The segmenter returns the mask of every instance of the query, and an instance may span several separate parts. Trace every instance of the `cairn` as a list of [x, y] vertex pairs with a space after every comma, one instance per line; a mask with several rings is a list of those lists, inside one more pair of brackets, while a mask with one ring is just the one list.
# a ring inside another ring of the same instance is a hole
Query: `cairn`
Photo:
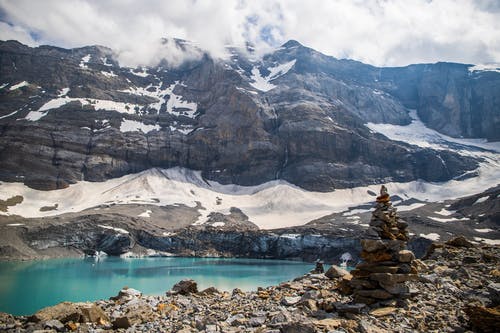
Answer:
[[396, 208], [393, 207], [386, 186], [381, 186], [380, 194], [377, 198], [375, 209], [372, 214], [370, 226], [365, 236], [361, 241], [362, 248], [361, 257], [364, 261], [357, 265], [351, 273], [353, 277], [349, 284], [353, 290], [353, 298], [356, 303], [388, 305], [393, 305], [397, 299], [402, 299], [410, 297], [410, 291], [405, 282], [417, 279], [417, 272], [414, 254], [406, 248], [409, 235], [407, 230], [408, 224], [399, 218]]

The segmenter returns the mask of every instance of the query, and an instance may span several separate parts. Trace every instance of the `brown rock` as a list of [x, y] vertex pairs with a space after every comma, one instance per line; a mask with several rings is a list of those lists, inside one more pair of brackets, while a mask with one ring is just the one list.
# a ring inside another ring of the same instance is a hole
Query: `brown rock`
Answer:
[[388, 284], [394, 284], [409, 281], [414, 281], [418, 280], [418, 275], [414, 274], [400, 274], [380, 273], [374, 273], [370, 275], [370, 279]]
[[369, 312], [371, 316], [380, 317], [385, 316], [393, 313], [396, 312], [397, 308], [393, 307], [383, 307], [385, 308], [380, 308], [373, 310]]
[[428, 270], [428, 266], [424, 262], [419, 259], [414, 259], [411, 264], [416, 270], [420, 272], [424, 272]]
[[352, 288], [359, 289], [375, 289], [378, 287], [377, 286], [374, 282], [367, 279], [354, 279], [349, 282], [349, 283]]
[[190, 279], [184, 279], [186, 280], [182, 280], [173, 286], [171, 293], [174, 294], [188, 295], [189, 294], [198, 292], [197, 285], [197, 284], [194, 280]]
[[382, 240], [370, 239], [362, 239], [361, 242], [362, 249], [367, 252], [373, 252], [386, 249], [386, 245], [385, 244]]
[[131, 327], [131, 323], [128, 317], [126, 316], [116, 318], [112, 323], [114, 329], [121, 329], [119, 328], [126, 329], [130, 327]]
[[400, 283], [393, 284], [389, 283], [379, 282], [380, 286], [390, 293], [394, 295], [399, 295], [408, 294], [409, 292], [409, 287], [404, 284]]
[[303, 302], [301, 302], [301, 304], [310, 310], [314, 312], [318, 310], [318, 304], [315, 300], [309, 299], [308, 299]]
[[210, 295], [217, 294], [221, 292], [216, 288], [214, 287], [209, 287], [199, 292], [199, 295], [205, 296]]
[[262, 291], [258, 291], [258, 297], [261, 299], [268, 299], [270, 296], [268, 292], [264, 290]]
[[65, 327], [71, 331], [76, 331], [78, 329], [79, 325], [79, 324], [72, 322], [74, 321], [70, 321], [65, 324]]
[[379, 300], [374, 299], [374, 298], [358, 295], [355, 294], [353, 297], [353, 301], [357, 303], [361, 303], [369, 305], [372, 304], [376, 303]]
[[81, 311], [75, 303], [68, 302], [64, 302], [58, 304], [54, 306], [44, 308], [36, 312], [36, 313], [27, 319], [30, 321], [36, 322], [43, 321], [47, 321], [53, 319], [58, 320], [63, 323], [70, 321], [79, 322], [82, 315]]
[[324, 319], [317, 321], [314, 322], [314, 325], [323, 330], [330, 330], [335, 329], [342, 326], [342, 320], [340, 319], [333, 319], [327, 318], [329, 319]]
[[369, 277], [372, 273], [368, 271], [355, 268], [357, 269], [352, 270], [351, 273], [354, 278], [364, 278]]
[[445, 244], [448, 245], [455, 247], [460, 247], [471, 248], [475, 246], [463, 236], [459, 236], [454, 238], [453, 238], [446, 242]]
[[365, 260], [370, 263], [377, 262], [388, 261], [392, 259], [392, 255], [389, 253], [385, 251], [379, 251], [368, 253], [370, 252], [362, 251], [361, 253], [361, 257]]
[[385, 290], [383, 289], [374, 289], [372, 290], [356, 290], [354, 293], [359, 296], [372, 298], [379, 299], [388, 299], [393, 297], [393, 295]]
[[83, 306], [80, 308], [82, 313], [82, 322], [90, 322], [97, 323], [101, 320], [108, 322], [110, 321], [109, 317], [106, 314], [100, 307], [94, 304], [90, 304], [87, 306]]
[[356, 269], [359, 269], [375, 273], [396, 273], [400, 267], [396, 266], [387, 266], [381, 265], [378, 263], [361, 263], [356, 266]]
[[328, 278], [333, 279], [337, 278], [350, 274], [347, 270], [341, 268], [335, 265], [332, 265], [325, 274]]
[[490, 275], [494, 276], [495, 277], [500, 277], [500, 270], [498, 269], [494, 269], [490, 271]]
[[402, 250], [398, 252], [398, 259], [399, 261], [404, 263], [408, 263], [415, 259], [415, 256], [412, 251], [406, 250]]
[[500, 305], [492, 308], [487, 308], [482, 306], [470, 305], [465, 308], [465, 311], [468, 316], [471, 323], [473, 327], [479, 331], [487, 333], [491, 333], [498, 332], [500, 325]]

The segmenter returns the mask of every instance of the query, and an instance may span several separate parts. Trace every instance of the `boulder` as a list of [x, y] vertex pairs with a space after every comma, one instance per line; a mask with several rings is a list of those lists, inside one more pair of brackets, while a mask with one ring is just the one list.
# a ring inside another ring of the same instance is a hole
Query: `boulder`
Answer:
[[450, 246], [457, 247], [461, 247], [470, 248], [474, 247], [474, 244], [473, 244], [463, 236], [458, 236], [447, 241], [445, 244]]
[[350, 273], [346, 270], [335, 265], [332, 265], [327, 271], [325, 274], [328, 278], [333, 279], [341, 277], [349, 274]]
[[121, 300], [119, 299], [129, 300], [138, 297], [139, 297], [143, 294], [141, 292], [135, 289], [126, 287], [123, 287], [119, 292], [117, 296], [113, 297], [112, 297], [109, 299], [116, 300]]
[[179, 294], [183, 295], [187, 295], [193, 293], [197, 293], [198, 291], [197, 284], [194, 280], [190, 279], [184, 279], [186, 280], [182, 280], [173, 286], [172, 290], [170, 292], [171, 295]]
[[105, 322], [109, 322], [110, 320], [109, 318], [103, 310], [98, 306], [94, 304], [88, 304], [90, 305], [83, 306], [81, 307], [82, 319], [83, 322], [88, 322], [97, 323], [105, 321]]
[[74, 303], [68, 302], [63, 302], [56, 305], [49, 307], [44, 308], [38, 311], [33, 315], [28, 318], [29, 321], [36, 322], [46, 322], [50, 320], [57, 320], [63, 323], [71, 321], [76, 322], [80, 322], [82, 315], [81, 311], [78, 306]]

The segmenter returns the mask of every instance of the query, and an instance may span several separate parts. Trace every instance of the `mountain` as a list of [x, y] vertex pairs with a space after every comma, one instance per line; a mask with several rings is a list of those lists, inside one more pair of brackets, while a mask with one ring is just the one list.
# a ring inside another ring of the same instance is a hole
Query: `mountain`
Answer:
[[[234, 250], [242, 234], [252, 235], [257, 245], [250, 243], [243, 253], [264, 256], [267, 249], [278, 257], [296, 257], [298, 248], [311, 255], [321, 245], [326, 257], [336, 256], [340, 246], [355, 247], [349, 240], [358, 237], [368, 221], [365, 215], [382, 182], [396, 195], [399, 210], [437, 212], [448, 209], [441, 201], [476, 195], [499, 184], [500, 121], [500, 74], [497, 68], [448, 63], [423, 64], [394, 68], [379, 68], [351, 60], [331, 58], [292, 40], [260, 59], [244, 50], [229, 46], [227, 59], [214, 59], [193, 44], [182, 40], [169, 40], [190, 56], [181, 66], [173, 67], [165, 59], [156, 67], [122, 68], [112, 50], [98, 45], [68, 50], [48, 45], [32, 48], [15, 41], [0, 42], [0, 215], [3, 237], [0, 256], [29, 257], [41, 253], [52, 257], [50, 249], [71, 247], [84, 252], [99, 250], [117, 254], [140, 248], [178, 252], [182, 249], [241, 255]], [[498, 223], [498, 196], [487, 194], [488, 202], [478, 211], [455, 215], [458, 227], [453, 230], [492, 240], [477, 230], [494, 230]], [[410, 213], [406, 217], [417, 222], [420, 235], [446, 236], [446, 229]], [[206, 241], [192, 245], [193, 233]], [[462, 218], [469, 218], [480, 225], [467, 226]], [[314, 238], [319, 229], [325, 238]]]
[[[476, 160], [445, 151], [437, 152], [393, 141], [373, 133], [365, 126], [366, 122], [404, 124], [411, 122], [407, 108], [414, 108], [428, 126], [452, 135], [481, 136], [494, 140], [498, 139], [499, 111], [496, 99], [500, 94], [498, 73], [467, 71], [470, 66], [454, 64], [416, 65], [403, 68], [377, 68], [353, 61], [335, 59], [291, 41], [259, 61], [252, 61], [236, 49], [228, 49], [232, 54], [229, 60], [214, 59], [205, 54], [198, 60], [192, 60], [172, 69], [165, 63], [153, 68], [134, 69], [119, 67], [111, 50], [97, 46], [68, 50], [47, 46], [31, 48], [13, 41], [0, 44], [1, 70], [0, 142], [0, 179], [7, 181], [22, 181], [28, 186], [45, 190], [63, 188], [79, 180], [100, 181], [156, 167], [168, 168], [176, 166], [201, 171], [204, 178], [227, 184], [255, 185], [280, 178], [308, 190], [324, 191], [390, 181], [445, 181], [477, 167]], [[195, 47], [177, 40], [184, 47]]]

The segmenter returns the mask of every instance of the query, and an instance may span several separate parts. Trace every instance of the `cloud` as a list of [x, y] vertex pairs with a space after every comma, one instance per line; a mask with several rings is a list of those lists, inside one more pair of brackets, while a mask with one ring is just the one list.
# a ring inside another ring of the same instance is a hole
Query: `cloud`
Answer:
[[472, 63], [500, 62], [500, 7], [497, 0], [338, 0], [334, 1], [304, 0], [145, 0], [141, 1], [125, 0], [64, 0], [31, 1], [27, 0], [0, 0], [0, 39], [13, 38], [32, 45], [36, 43], [70, 47], [98, 44], [113, 48], [119, 56], [119, 61], [126, 65], [154, 65], [164, 58], [172, 64], [179, 64], [186, 56], [190, 58], [201, 56], [191, 48], [187, 54], [174, 43], [161, 43], [162, 38], [179, 38], [192, 41], [215, 57], [222, 57], [225, 53], [225, 45], [244, 45], [248, 40], [261, 52], [266, 52], [290, 39], [295, 39], [306, 45], [325, 53], [340, 58], [350, 58], [376, 65], [405, 65], [411, 63], [445, 61]]
[[24, 44], [31, 46], [35, 46], [38, 44], [32, 37], [29, 32], [22, 27], [18, 26], [14, 26], [0, 21], [0, 40], [16, 40]]

